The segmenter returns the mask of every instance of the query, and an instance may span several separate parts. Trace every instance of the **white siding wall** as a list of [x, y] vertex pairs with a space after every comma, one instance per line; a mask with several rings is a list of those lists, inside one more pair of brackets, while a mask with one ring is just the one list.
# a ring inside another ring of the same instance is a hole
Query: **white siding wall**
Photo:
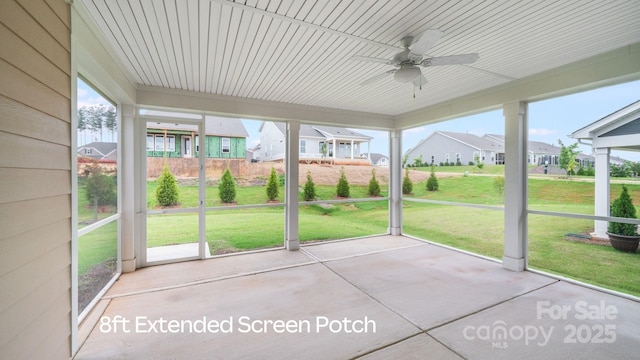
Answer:
[[70, 17], [68, 5], [62, 0], [2, 0], [0, 4], [0, 35], [2, 42], [0, 49], [0, 181], [0, 324], [0, 358], [67, 359], [71, 356], [71, 163], [71, 92]]
[[424, 141], [410, 151], [409, 153], [407, 164], [413, 164], [414, 160], [422, 154], [422, 161], [428, 163], [431, 161], [431, 157], [434, 156], [434, 162], [437, 166], [441, 162], [445, 163], [448, 153], [448, 161], [456, 163], [456, 154], [460, 154], [461, 161], [463, 165], [467, 165], [469, 161], [473, 161], [473, 152], [478, 150], [478, 149], [471, 147], [457, 141], [453, 140], [438, 133], [434, 133]]
[[266, 161], [280, 160], [284, 159], [285, 151], [285, 136], [277, 127], [273, 122], [265, 122], [260, 133], [261, 155], [261, 160]]

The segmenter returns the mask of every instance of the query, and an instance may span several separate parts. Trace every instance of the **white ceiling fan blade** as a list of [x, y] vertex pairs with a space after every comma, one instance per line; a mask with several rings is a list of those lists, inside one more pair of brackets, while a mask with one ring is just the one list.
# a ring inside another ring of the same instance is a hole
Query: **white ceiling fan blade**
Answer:
[[362, 56], [356, 56], [358, 55], [350, 57], [353, 60], [369, 62], [377, 63], [381, 63], [389, 65], [393, 65], [394, 61], [393, 60], [378, 58]]
[[366, 80], [360, 83], [361, 86], [366, 86], [373, 83], [381, 80], [385, 78], [386, 77], [391, 75], [397, 71], [396, 69], [393, 69], [374, 76], [369, 78]]
[[430, 29], [425, 31], [417, 40], [415, 40], [409, 48], [410, 48], [412, 54], [420, 55], [424, 54], [438, 42], [443, 35], [443, 32], [434, 29]]
[[436, 57], [423, 60], [422, 65], [426, 67], [431, 66], [451, 65], [464, 64], [468, 64], [473, 63], [479, 59], [479, 54], [475, 53], [470, 54], [452, 55], [450, 56]]

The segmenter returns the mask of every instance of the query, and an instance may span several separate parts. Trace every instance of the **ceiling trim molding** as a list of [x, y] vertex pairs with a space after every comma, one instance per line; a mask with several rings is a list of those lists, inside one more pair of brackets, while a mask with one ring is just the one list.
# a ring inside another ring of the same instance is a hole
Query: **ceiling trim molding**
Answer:
[[586, 59], [500, 85], [439, 104], [396, 116], [396, 129], [404, 129], [497, 109], [502, 107], [502, 104], [518, 101], [537, 101], [593, 89], [598, 87], [612, 85], [640, 79], [640, 42]]
[[276, 102], [204, 93], [192, 91], [149, 86], [139, 85], [136, 96], [138, 106], [179, 110], [196, 110], [218, 115], [261, 120], [271, 120], [280, 121], [295, 120], [307, 123], [355, 127], [366, 129], [385, 130], [393, 130], [394, 116], [388, 115], [371, 113]]

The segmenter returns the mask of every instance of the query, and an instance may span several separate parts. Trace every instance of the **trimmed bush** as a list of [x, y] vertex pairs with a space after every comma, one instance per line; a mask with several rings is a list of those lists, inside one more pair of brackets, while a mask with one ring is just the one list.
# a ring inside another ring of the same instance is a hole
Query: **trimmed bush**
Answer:
[[279, 194], [279, 181], [275, 168], [272, 167], [269, 179], [268, 180], [266, 188], [267, 196], [270, 201], [273, 201], [277, 199]]
[[307, 180], [304, 186], [303, 197], [305, 201], [314, 201], [316, 196], [315, 185], [312, 179], [311, 174], [310, 172], [307, 172], [307, 177], [306, 175]]
[[432, 165], [430, 176], [427, 181], [426, 187], [428, 191], [437, 191], [439, 186], [438, 183], [435, 173], [435, 169]]
[[[621, 194], [613, 203], [611, 207], [611, 217], [630, 218], [636, 218], [636, 210], [628, 193], [627, 187], [623, 185]], [[615, 234], [626, 236], [637, 236], [637, 226], [634, 224], [621, 223], [613, 222], [609, 222], [608, 227], [608, 232]]]
[[403, 194], [411, 194], [413, 189], [413, 185], [412, 181], [409, 176], [409, 173], [408, 168], [405, 172], [405, 176], [404, 176], [402, 184], [402, 188]]
[[177, 205], [179, 196], [177, 184], [176, 180], [174, 176], [170, 171], [167, 165], [165, 165], [162, 173], [157, 180], [156, 195], [156, 199], [159, 205], [164, 206], [168, 206]]
[[235, 199], [236, 195], [235, 181], [228, 167], [227, 167], [223, 174], [219, 184], [219, 197], [223, 203], [233, 203]]
[[348, 181], [345, 174], [344, 168], [342, 166], [340, 173], [340, 177], [337, 186], [336, 193], [338, 197], [349, 197], [350, 191], [350, 189]]
[[368, 187], [368, 195], [371, 196], [379, 196], [381, 191], [379, 183], [376, 178], [375, 175], [375, 169], [372, 169], [372, 176], [369, 182]]

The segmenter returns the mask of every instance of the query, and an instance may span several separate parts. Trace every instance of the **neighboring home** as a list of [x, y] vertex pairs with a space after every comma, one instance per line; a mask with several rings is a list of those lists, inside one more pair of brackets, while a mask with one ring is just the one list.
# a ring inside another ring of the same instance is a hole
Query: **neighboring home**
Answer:
[[375, 166], [384, 167], [388, 167], [390, 162], [388, 156], [378, 153], [370, 153], [370, 160], [372, 165]]
[[[147, 122], [147, 157], [159, 157], [186, 158], [197, 157], [199, 152], [199, 138], [196, 125], [161, 123]], [[206, 135], [205, 148], [205, 158], [246, 159], [246, 139], [249, 135], [240, 119], [207, 116], [205, 120], [205, 131]]]
[[[299, 136], [300, 160], [325, 159], [331, 160], [340, 159], [369, 159], [370, 142], [373, 138], [346, 128], [326, 126], [300, 124]], [[286, 128], [284, 123], [264, 121], [260, 128], [260, 146], [261, 152], [260, 157], [262, 161], [275, 161], [284, 159], [285, 149], [285, 138]], [[362, 147], [367, 143], [366, 152]]]
[[414, 147], [408, 150], [405, 156], [407, 156], [407, 164], [413, 164], [416, 158], [422, 157], [422, 163], [439, 165], [441, 163], [454, 163], [459, 162], [464, 165], [474, 161], [477, 157], [482, 163], [494, 165], [498, 163], [500, 158], [503, 163], [504, 155], [504, 143], [499, 141], [495, 141], [489, 138], [484, 138], [471, 134], [440, 131], [436, 131], [422, 140]]
[[94, 142], [78, 147], [78, 157], [88, 157], [100, 161], [108, 160], [109, 161], [117, 161], [117, 143], [109, 142]]
[[[559, 159], [561, 151], [561, 147], [553, 144], [548, 144], [543, 142], [533, 141], [528, 141], [528, 153], [527, 160], [528, 164], [537, 165], [544, 165], [559, 166]], [[576, 157], [576, 159], [580, 165], [584, 167], [593, 166], [594, 162], [594, 157], [580, 152]], [[483, 138], [501, 142], [504, 146], [504, 135], [491, 134], [487, 134], [483, 136]], [[504, 164], [504, 154], [502, 154], [501, 159], [497, 164]]]

